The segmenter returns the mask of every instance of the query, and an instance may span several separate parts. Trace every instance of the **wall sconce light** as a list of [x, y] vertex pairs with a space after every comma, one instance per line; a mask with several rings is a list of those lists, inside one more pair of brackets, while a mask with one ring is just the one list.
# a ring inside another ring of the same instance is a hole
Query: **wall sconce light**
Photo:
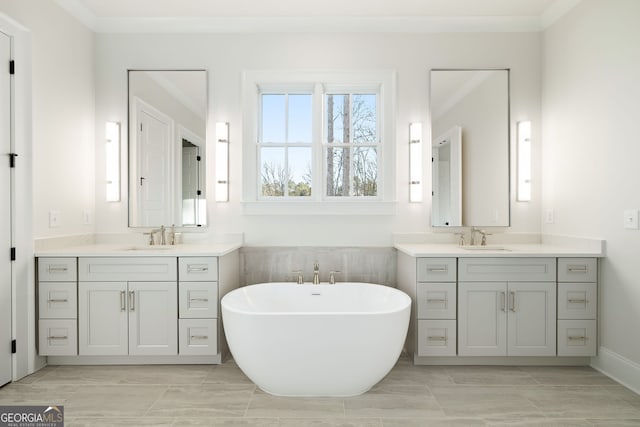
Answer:
[[531, 200], [531, 121], [519, 121], [517, 124], [517, 192], [516, 199], [517, 201], [526, 202]]
[[216, 186], [216, 202], [227, 202], [229, 199], [228, 173], [229, 153], [229, 124], [226, 122], [218, 122], [216, 125], [216, 168], [215, 172]]
[[409, 176], [410, 181], [409, 194], [409, 202], [422, 202], [422, 123], [411, 123], [409, 126], [409, 155], [410, 159]]
[[119, 202], [121, 197], [120, 188], [120, 123], [116, 122], [106, 122], [106, 202]]

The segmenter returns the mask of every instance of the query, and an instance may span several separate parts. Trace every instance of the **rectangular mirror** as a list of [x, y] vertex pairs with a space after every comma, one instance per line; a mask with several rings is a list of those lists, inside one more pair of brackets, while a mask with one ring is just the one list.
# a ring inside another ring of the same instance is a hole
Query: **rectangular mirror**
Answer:
[[432, 140], [432, 227], [467, 226], [510, 226], [509, 123], [509, 70], [479, 70], [432, 70], [430, 76], [430, 96]]
[[129, 227], [154, 227], [175, 225], [182, 227], [202, 227], [206, 225], [206, 154], [207, 83], [205, 70], [128, 70], [129, 145]]

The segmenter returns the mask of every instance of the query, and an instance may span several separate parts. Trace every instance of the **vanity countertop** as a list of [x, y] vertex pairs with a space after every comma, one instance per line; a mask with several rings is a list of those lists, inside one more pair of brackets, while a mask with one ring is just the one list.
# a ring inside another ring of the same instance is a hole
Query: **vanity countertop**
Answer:
[[604, 252], [602, 248], [594, 247], [568, 246], [545, 244], [498, 244], [486, 246], [467, 246], [461, 247], [457, 245], [451, 244], [407, 243], [401, 243], [393, 245], [397, 250], [413, 257], [604, 257]]
[[166, 245], [162, 246], [158, 245], [154, 246], [137, 245], [129, 244], [93, 244], [44, 250], [36, 251], [35, 257], [112, 257], [137, 256], [223, 256], [240, 248], [242, 245], [238, 243], [217, 243], [215, 244], [180, 244], [173, 246]]

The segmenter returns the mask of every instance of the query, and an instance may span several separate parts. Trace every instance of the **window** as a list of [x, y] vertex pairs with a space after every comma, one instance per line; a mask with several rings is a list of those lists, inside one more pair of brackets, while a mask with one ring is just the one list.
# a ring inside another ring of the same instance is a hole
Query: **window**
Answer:
[[243, 191], [245, 213], [266, 214], [291, 213], [294, 205], [296, 214], [390, 214], [394, 213], [393, 198], [395, 193], [394, 164], [394, 88], [395, 74], [389, 71], [311, 72], [253, 71], [244, 74]]

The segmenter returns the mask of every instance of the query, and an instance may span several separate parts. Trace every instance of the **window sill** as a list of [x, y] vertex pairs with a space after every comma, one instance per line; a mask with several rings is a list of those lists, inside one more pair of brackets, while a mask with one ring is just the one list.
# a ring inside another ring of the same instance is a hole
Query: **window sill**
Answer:
[[242, 202], [243, 208], [243, 214], [248, 215], [344, 215], [390, 216], [396, 214], [396, 202], [372, 201], [303, 201], [248, 201]]

